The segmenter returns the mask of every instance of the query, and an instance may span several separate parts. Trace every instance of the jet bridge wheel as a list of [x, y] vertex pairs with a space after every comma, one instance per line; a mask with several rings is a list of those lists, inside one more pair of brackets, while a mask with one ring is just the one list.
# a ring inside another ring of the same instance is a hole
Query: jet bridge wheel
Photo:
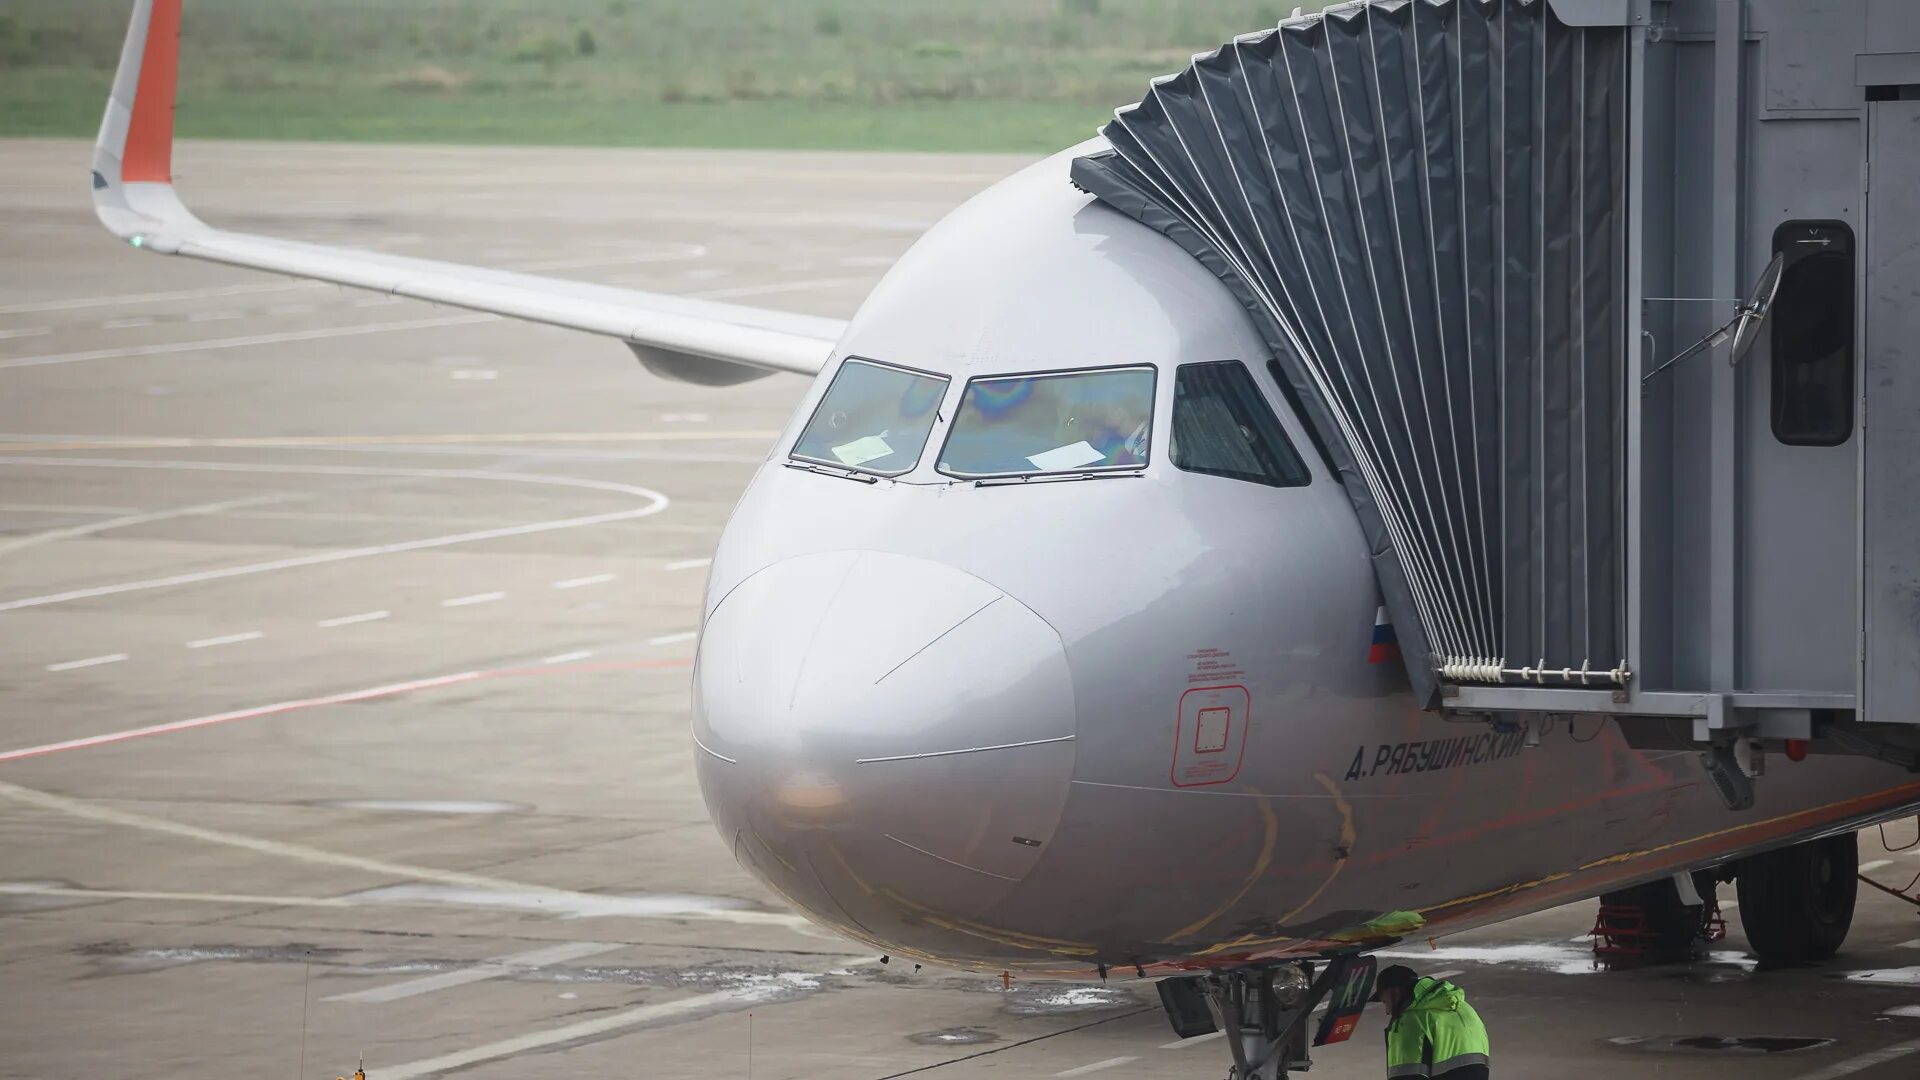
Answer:
[[1752, 948], [1763, 967], [1790, 966], [1829, 959], [1841, 946], [1849, 931], [1857, 896], [1858, 851], [1855, 835], [1850, 832], [1751, 856], [1738, 863], [1736, 880], [1740, 919]]

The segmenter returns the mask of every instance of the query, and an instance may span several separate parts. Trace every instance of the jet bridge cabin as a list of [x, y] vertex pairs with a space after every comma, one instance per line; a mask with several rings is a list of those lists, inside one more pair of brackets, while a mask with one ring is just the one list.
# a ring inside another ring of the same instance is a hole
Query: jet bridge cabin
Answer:
[[1745, 801], [1756, 748], [1878, 754], [1915, 764], [1920, 752], [1920, 24], [1910, 0], [1363, 0], [1292, 19], [1197, 58], [1104, 129], [1112, 148], [1077, 161], [1075, 183], [1179, 242], [1220, 276], [1255, 317], [1338, 468], [1363, 524], [1416, 691], [1430, 707], [1465, 714], [1594, 713], [1618, 716], [1632, 739], [1709, 742], [1730, 803]]

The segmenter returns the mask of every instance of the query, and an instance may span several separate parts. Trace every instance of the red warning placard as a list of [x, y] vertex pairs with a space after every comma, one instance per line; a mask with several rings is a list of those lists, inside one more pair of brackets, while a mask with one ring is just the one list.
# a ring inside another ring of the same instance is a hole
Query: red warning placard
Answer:
[[1238, 685], [1194, 687], [1181, 696], [1177, 709], [1175, 752], [1170, 781], [1177, 787], [1193, 787], [1224, 783], [1234, 779], [1240, 769], [1250, 717], [1250, 696], [1245, 687]]

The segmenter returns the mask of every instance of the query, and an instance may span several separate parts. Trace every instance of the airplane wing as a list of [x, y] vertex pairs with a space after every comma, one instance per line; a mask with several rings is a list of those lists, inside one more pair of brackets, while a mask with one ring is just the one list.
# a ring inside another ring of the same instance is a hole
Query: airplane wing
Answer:
[[139, 248], [376, 291], [614, 337], [626, 343], [649, 369], [669, 378], [706, 385], [728, 385], [776, 372], [812, 375], [824, 367], [845, 324], [837, 320], [662, 295], [547, 277], [231, 232], [208, 226], [187, 209], [173, 189], [171, 166], [182, 0], [137, 0], [95, 151], [92, 181], [95, 210], [106, 228]]

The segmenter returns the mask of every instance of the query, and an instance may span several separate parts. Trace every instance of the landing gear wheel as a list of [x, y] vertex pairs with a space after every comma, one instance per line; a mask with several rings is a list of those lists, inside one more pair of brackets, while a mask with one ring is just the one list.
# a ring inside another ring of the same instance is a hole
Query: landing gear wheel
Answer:
[[1751, 946], [1763, 967], [1784, 967], [1826, 960], [1840, 948], [1849, 931], [1857, 896], [1858, 850], [1855, 834], [1847, 833], [1748, 857], [1739, 864], [1736, 878], [1740, 919]]
[[[1602, 907], [1601, 923], [1614, 931], [1614, 940], [1619, 943], [1608, 958], [1621, 962], [1634, 961], [1660, 963], [1683, 961], [1689, 958], [1705, 936], [1706, 907], [1685, 905], [1672, 881], [1662, 880], [1603, 895], [1600, 899]], [[1703, 890], [1697, 876], [1695, 888], [1705, 895], [1711, 895], [1712, 883], [1707, 881]]]

